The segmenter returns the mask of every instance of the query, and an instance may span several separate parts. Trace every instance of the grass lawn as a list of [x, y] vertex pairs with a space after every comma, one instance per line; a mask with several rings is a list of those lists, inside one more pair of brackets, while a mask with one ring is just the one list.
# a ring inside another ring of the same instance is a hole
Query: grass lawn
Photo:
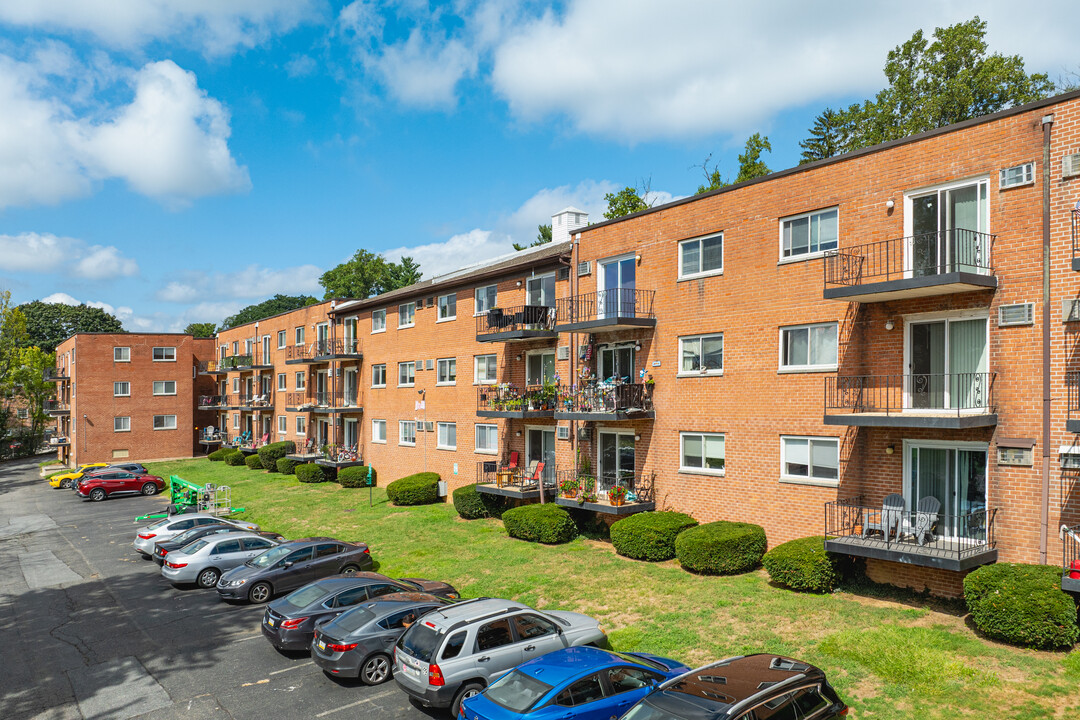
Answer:
[[230, 485], [234, 505], [247, 508], [241, 516], [289, 537], [323, 535], [368, 543], [380, 572], [393, 576], [423, 577], [451, 582], [465, 595], [511, 598], [541, 608], [575, 610], [598, 617], [616, 649], [647, 651], [676, 658], [693, 665], [735, 654], [766, 652], [789, 655], [822, 666], [843, 698], [862, 718], [1080, 718], [1080, 650], [1069, 654], [1024, 650], [982, 639], [967, 626], [963, 617], [930, 604], [839, 592], [823, 596], [800, 594], [772, 586], [764, 570], [728, 577], [699, 577], [682, 570], [675, 561], [654, 564], [619, 558], [607, 543], [581, 538], [562, 546], [545, 546], [509, 539], [498, 520], [461, 521], [451, 503], [409, 508], [391, 507], [382, 488], [375, 488], [372, 507], [367, 489], [345, 489], [330, 483], [304, 486], [294, 478], [199, 460], [151, 464], [150, 471], [167, 478], [172, 473], [194, 482]]

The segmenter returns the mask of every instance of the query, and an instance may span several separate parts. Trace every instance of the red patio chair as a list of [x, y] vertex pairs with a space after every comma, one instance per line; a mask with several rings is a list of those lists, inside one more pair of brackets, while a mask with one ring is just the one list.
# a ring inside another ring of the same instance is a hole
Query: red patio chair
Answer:
[[541, 461], [536, 463], [534, 469], [531, 474], [527, 476], [523, 474], [521, 481], [523, 486], [530, 486], [535, 483], [538, 485], [541, 479], [545, 465], [545, 463]]

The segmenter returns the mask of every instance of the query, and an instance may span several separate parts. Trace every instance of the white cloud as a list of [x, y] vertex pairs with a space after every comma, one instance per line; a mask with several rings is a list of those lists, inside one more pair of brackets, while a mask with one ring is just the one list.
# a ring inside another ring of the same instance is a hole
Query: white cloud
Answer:
[[311, 57], [307, 55], [296, 55], [284, 65], [286, 72], [290, 78], [297, 78], [306, 77], [314, 73], [318, 66], [315, 60]]
[[0, 270], [40, 273], [63, 273], [71, 276], [97, 280], [115, 277], [130, 277], [138, 274], [138, 266], [135, 260], [123, 256], [120, 250], [113, 246], [89, 245], [80, 239], [37, 233], [24, 233], [17, 235], [0, 235]]
[[46, 303], [57, 303], [74, 306], [84, 304], [67, 293], [57, 292], [41, 299], [41, 302]]
[[173, 281], [168, 283], [156, 293], [156, 298], [166, 302], [183, 303], [194, 302], [203, 294], [199, 289], [188, 284]]
[[169, 282], [154, 295], [157, 300], [181, 304], [190, 303], [205, 297], [247, 299], [258, 298], [263, 299], [278, 293], [290, 295], [322, 293], [318, 282], [323, 270], [311, 264], [277, 269], [252, 265], [232, 273], [182, 273], [180, 278]]

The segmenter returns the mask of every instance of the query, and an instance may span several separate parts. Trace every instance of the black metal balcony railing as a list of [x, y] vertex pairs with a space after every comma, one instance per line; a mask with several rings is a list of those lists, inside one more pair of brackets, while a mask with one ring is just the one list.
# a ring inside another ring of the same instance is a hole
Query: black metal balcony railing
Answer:
[[602, 473], [597, 475], [576, 470], [563, 470], [558, 473], [558, 481], [560, 497], [584, 503], [595, 503], [616, 505], [654, 502], [655, 473]]
[[223, 374], [227, 372], [226, 368], [221, 367], [218, 361], [214, 360], [207, 361], [202, 361], [197, 364], [197, 372], [201, 375], [208, 375]]
[[318, 408], [325, 409], [352, 408], [360, 406], [360, 397], [358, 392], [338, 390], [334, 391], [315, 392], [311, 395], [313, 404]]
[[[501, 462], [492, 460], [477, 462], [476, 485], [495, 485], [496, 487], [519, 491], [539, 489], [539, 481], [534, 477], [535, 471], [529, 467], [530, 463], [517, 467], [510, 467], [507, 461]], [[558, 467], [546, 465], [540, 476], [546, 492], [554, 493], [557, 489]]]
[[63, 413], [70, 412], [70, 406], [68, 402], [60, 400], [46, 400], [43, 405], [43, 409], [48, 413]]
[[558, 402], [558, 387], [552, 384], [520, 387], [511, 384], [505, 385], [479, 386], [477, 390], [477, 413], [510, 412], [538, 412], [555, 410]]
[[322, 458], [333, 463], [352, 463], [361, 464], [363, 459], [357, 444], [347, 445], [340, 445], [330, 444], [325, 446], [321, 450], [321, 454]]
[[1080, 421], [1080, 372], [1075, 371], [1066, 373], [1067, 405], [1067, 422], [1070, 423]]
[[43, 373], [43, 378], [44, 382], [49, 382], [65, 380], [69, 379], [68, 371], [63, 368], [46, 368]]
[[560, 299], [556, 301], [556, 315], [559, 325], [604, 320], [617, 321], [621, 319], [655, 319], [653, 308], [655, 291], [631, 288], [612, 288]]
[[503, 308], [495, 308], [475, 318], [477, 336], [485, 336], [526, 332], [543, 333], [553, 333], [556, 316], [556, 309], [552, 307], [531, 305]]
[[315, 406], [316, 402], [316, 396], [314, 392], [310, 392], [306, 390], [301, 390], [286, 393], [286, 408], [310, 408]]
[[293, 362], [302, 362], [306, 361], [310, 362], [314, 359], [316, 347], [316, 343], [312, 343], [307, 345], [292, 345], [285, 348], [286, 351], [285, 358], [286, 363]]
[[311, 351], [310, 357], [315, 358], [333, 358], [342, 357], [344, 358], [361, 356], [361, 348], [359, 339], [354, 338], [349, 340], [324, 340], [316, 341]]
[[273, 408], [274, 403], [272, 390], [267, 392], [251, 394], [240, 394], [236, 399], [236, 404], [243, 408], [253, 408], [257, 409], [268, 408]]
[[1075, 271], [1080, 271], [1080, 207], [1075, 206], [1070, 214], [1071, 226], [1072, 269]]
[[914, 235], [910, 237], [885, 240], [848, 248], [842, 248], [825, 256], [824, 268], [824, 286], [856, 286], [869, 283], [931, 276], [960, 272], [987, 275], [993, 274], [992, 247], [996, 236], [971, 230], [958, 228]]
[[875, 413], [890, 415], [901, 412], [978, 412], [993, 413], [996, 409], [993, 396], [993, 387], [996, 373], [953, 373], [949, 374], [926, 374], [843, 376], [825, 378], [825, 411], [840, 411], [846, 413]]
[[573, 413], [599, 414], [604, 413], [614, 415], [621, 413], [650, 412], [654, 409], [649, 385], [635, 383], [625, 383], [613, 384], [602, 382], [589, 385], [571, 386], [559, 386], [556, 413], [568, 414]]
[[226, 408], [236, 404], [236, 397], [227, 395], [200, 395], [198, 399], [198, 406], [201, 408]]

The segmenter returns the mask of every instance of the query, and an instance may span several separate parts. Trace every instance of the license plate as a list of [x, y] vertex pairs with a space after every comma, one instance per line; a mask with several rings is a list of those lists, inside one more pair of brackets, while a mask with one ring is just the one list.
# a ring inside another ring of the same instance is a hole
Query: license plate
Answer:
[[325, 650], [326, 646], [325, 642], [320, 640], [319, 642], [318, 640], [318, 646], [320, 650]]
[[267, 620], [267, 624], [271, 627], [274, 627], [275, 623], [275, 621], [271, 618]]
[[420, 669], [412, 667], [406, 664], [403, 664], [403, 668], [406, 672], [406, 673], [418, 678], [420, 677]]

